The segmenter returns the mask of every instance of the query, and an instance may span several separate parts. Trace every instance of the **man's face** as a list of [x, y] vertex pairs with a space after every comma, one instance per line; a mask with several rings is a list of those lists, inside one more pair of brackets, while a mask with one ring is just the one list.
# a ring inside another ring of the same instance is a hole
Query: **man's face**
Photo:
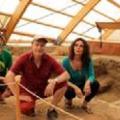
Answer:
[[45, 51], [45, 43], [41, 41], [42, 42], [34, 41], [32, 44], [32, 50], [33, 54], [35, 57], [39, 57], [42, 56]]

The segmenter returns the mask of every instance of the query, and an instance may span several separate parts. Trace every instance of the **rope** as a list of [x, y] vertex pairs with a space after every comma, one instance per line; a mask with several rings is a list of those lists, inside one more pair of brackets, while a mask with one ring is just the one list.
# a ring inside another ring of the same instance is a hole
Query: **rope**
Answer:
[[14, 82], [11, 82], [7, 84], [6, 83], [0, 84], [0, 86], [7, 86], [15, 84]]
[[39, 99], [43, 102], [47, 104], [60, 111], [65, 114], [67, 114], [67, 115], [72, 117], [77, 120], [84, 120], [81, 118], [79, 118], [72, 114], [68, 112], [67, 112], [60, 108], [48, 102], [41, 98], [37, 95], [29, 90], [21, 84], [19, 84], [21, 87], [32, 95]]

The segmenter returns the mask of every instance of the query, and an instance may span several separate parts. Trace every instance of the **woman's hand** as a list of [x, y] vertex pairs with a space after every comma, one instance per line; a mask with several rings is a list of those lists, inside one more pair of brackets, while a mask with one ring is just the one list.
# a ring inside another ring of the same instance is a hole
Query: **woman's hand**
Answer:
[[56, 82], [57, 81], [51, 80], [48, 81], [49, 83], [46, 88], [44, 94], [46, 96], [52, 96], [53, 94]]
[[83, 96], [83, 94], [80, 88], [77, 87], [74, 89], [77, 96], [77, 97], [82, 98]]
[[91, 91], [90, 81], [88, 79], [85, 84], [84, 90], [85, 92], [85, 96], [86, 96], [90, 95]]

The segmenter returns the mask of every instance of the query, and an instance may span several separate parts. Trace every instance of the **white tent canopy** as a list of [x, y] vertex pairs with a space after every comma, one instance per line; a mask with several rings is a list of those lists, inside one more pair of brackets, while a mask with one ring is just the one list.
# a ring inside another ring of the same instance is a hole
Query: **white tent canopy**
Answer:
[[[25, 41], [31, 41], [34, 35], [38, 34], [49, 38], [53, 38], [57, 40], [58, 38], [65, 29], [66, 27], [74, 18], [91, 0], [32, 0], [27, 7], [23, 14], [20, 18], [12, 32], [8, 42], [16, 41], [19, 40], [24, 42]], [[74, 40], [75, 38], [80, 37], [84, 38], [87, 40], [95, 40], [99, 41], [99, 38], [102, 34], [103, 38], [107, 41], [107, 39], [111, 42], [120, 42], [119, 29], [115, 30], [105, 29], [104, 31], [103, 29], [101, 34], [96, 26], [96, 22], [119, 22], [120, 16], [120, 0], [99, 0], [93, 7], [91, 10], [86, 11], [88, 8], [86, 7], [83, 12], [87, 11], [87, 13], [77, 24], [74, 28], [67, 36], [64, 40], [69, 42]], [[0, 28], [6, 28], [7, 25], [14, 14], [20, 3], [21, 2], [26, 0], [12, 0], [12, 2], [9, 0], [0, 0]], [[111, 30], [110, 34], [105, 37], [104, 36], [110, 32]]]

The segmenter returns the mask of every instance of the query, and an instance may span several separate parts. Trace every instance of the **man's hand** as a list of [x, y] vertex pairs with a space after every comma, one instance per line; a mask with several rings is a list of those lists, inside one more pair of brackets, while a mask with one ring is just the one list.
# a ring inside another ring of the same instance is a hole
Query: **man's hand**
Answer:
[[85, 95], [86, 96], [90, 95], [91, 91], [90, 81], [88, 79], [85, 84], [85, 89], [84, 87]]
[[80, 88], [76, 87], [75, 90], [75, 94], [76, 92], [77, 97], [82, 98], [83, 96], [82, 92]]
[[51, 79], [48, 81], [49, 83], [46, 88], [44, 94], [46, 96], [52, 96], [53, 94], [56, 82], [57, 81], [55, 81]]

